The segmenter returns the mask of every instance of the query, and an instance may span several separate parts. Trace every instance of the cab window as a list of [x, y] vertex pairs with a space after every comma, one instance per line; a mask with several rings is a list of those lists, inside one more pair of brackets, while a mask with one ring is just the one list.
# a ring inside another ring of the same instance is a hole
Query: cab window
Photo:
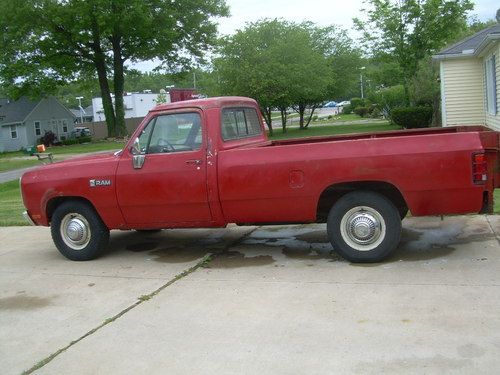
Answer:
[[262, 130], [257, 111], [253, 108], [226, 108], [222, 110], [222, 117], [221, 132], [223, 140], [225, 141], [254, 136], [262, 134]]
[[139, 141], [142, 151], [148, 154], [167, 153], [200, 150], [202, 141], [201, 119], [199, 113], [176, 113], [174, 114], [160, 115], [151, 120], [144, 129], [139, 137]]

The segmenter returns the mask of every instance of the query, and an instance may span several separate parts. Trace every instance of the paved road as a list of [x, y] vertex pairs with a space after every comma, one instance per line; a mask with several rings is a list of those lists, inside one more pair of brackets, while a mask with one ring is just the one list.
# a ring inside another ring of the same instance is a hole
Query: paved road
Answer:
[[32, 167], [28, 168], [18, 169], [0, 173], [0, 183], [2, 183], [10, 181], [19, 179], [22, 175], [25, 172], [32, 169], [37, 168], [35, 167]]
[[[77, 263], [66, 260], [54, 249], [47, 228], [31, 227], [0, 228], [0, 373], [17, 374], [39, 363], [39, 374], [77, 373], [82, 374], [305, 374], [463, 374], [496, 373], [500, 367], [500, 273], [500, 216], [467, 216], [450, 218], [411, 218], [404, 221], [402, 245], [388, 261], [372, 265], [353, 265], [331, 254], [323, 225], [164, 231], [156, 234], [117, 231], [112, 233], [110, 251], [97, 261]], [[211, 261], [204, 257], [213, 253]]]

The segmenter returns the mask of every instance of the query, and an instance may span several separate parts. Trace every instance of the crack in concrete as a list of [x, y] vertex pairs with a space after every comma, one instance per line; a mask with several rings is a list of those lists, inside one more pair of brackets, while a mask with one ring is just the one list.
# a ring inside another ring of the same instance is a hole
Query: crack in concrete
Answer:
[[494, 230], [492, 225], [489, 219], [489, 216], [487, 215], [485, 215], [486, 220], [492, 233], [495, 237], [496, 238], [498, 243], [500, 244], [500, 239], [495, 230]]
[[[79, 342], [92, 335], [107, 325], [115, 321], [133, 309], [157, 295], [163, 290], [181, 279], [196, 271], [198, 268], [206, 266], [214, 257], [214, 253], [207, 253], [202, 259], [193, 266], [185, 270], [149, 294], [139, 296], [136, 302], [121, 311], [110, 318], [107, 319], [102, 323], [62, 348], [51, 354], [37, 363], [29, 369], [24, 371], [23, 375], [31, 374], [49, 363], [58, 356]], [[258, 227], [255, 228], [226, 245], [223, 251], [242, 242], [255, 231]]]
[[95, 333], [102, 328], [118, 319], [125, 314], [153, 297], [169, 286], [193, 272], [211, 260], [211, 254], [208, 254], [193, 266], [177, 275], [172, 279], [158, 288], [154, 291], [146, 295], [140, 296], [137, 301], [112, 317], [107, 319], [102, 323], [75, 340], [70, 342], [69, 344], [53, 353], [37, 363], [32, 367], [21, 374], [30, 374], [48, 364], [55, 358], [73, 346], [87, 337]]

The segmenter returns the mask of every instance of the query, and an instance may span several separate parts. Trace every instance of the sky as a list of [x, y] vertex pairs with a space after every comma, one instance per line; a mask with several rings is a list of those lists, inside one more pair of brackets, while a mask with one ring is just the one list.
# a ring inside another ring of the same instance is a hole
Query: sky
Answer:
[[[219, 33], [223, 35], [233, 34], [236, 30], [244, 28], [246, 22], [254, 22], [263, 18], [283, 18], [294, 22], [311, 21], [320, 26], [325, 26], [334, 24], [348, 30], [352, 38], [356, 38], [357, 34], [353, 27], [352, 18], [357, 17], [363, 18], [360, 11], [363, 7], [363, 0], [357, 0], [250, 0], [225, 0], [230, 9], [230, 17], [221, 19], [219, 23]], [[483, 21], [495, 18], [496, 12], [500, 7], [500, 0], [476, 0], [474, 10], [470, 13]], [[134, 64], [134, 68], [144, 71], [150, 70], [157, 65], [153, 62], [143, 62]]]
[[[219, 25], [219, 31], [223, 34], [232, 34], [236, 30], [244, 27], [246, 22], [253, 22], [262, 18], [274, 18], [278, 17], [299, 22], [306, 20], [311, 21], [321, 26], [325, 26], [333, 24], [339, 25], [348, 30], [353, 28], [352, 18], [362, 16], [360, 11], [363, 7], [363, 0], [357, 0], [257, 0], [225, 0], [230, 9], [231, 16], [222, 20]], [[478, 0], [473, 2], [475, 3], [475, 10], [471, 13], [477, 15], [480, 20], [494, 19], [498, 8], [500, 8], [500, 0]]]

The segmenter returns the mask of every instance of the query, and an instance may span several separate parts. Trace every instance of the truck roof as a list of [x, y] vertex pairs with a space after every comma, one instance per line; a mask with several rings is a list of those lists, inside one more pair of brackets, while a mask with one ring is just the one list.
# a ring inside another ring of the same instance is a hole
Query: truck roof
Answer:
[[246, 105], [257, 106], [257, 102], [253, 99], [245, 97], [231, 96], [227, 96], [225, 97], [216, 97], [201, 99], [190, 100], [175, 102], [173, 103], [161, 104], [153, 108], [151, 111], [152, 112], [176, 109], [188, 108], [192, 108], [194, 107], [202, 109], [219, 108], [228, 105]]

